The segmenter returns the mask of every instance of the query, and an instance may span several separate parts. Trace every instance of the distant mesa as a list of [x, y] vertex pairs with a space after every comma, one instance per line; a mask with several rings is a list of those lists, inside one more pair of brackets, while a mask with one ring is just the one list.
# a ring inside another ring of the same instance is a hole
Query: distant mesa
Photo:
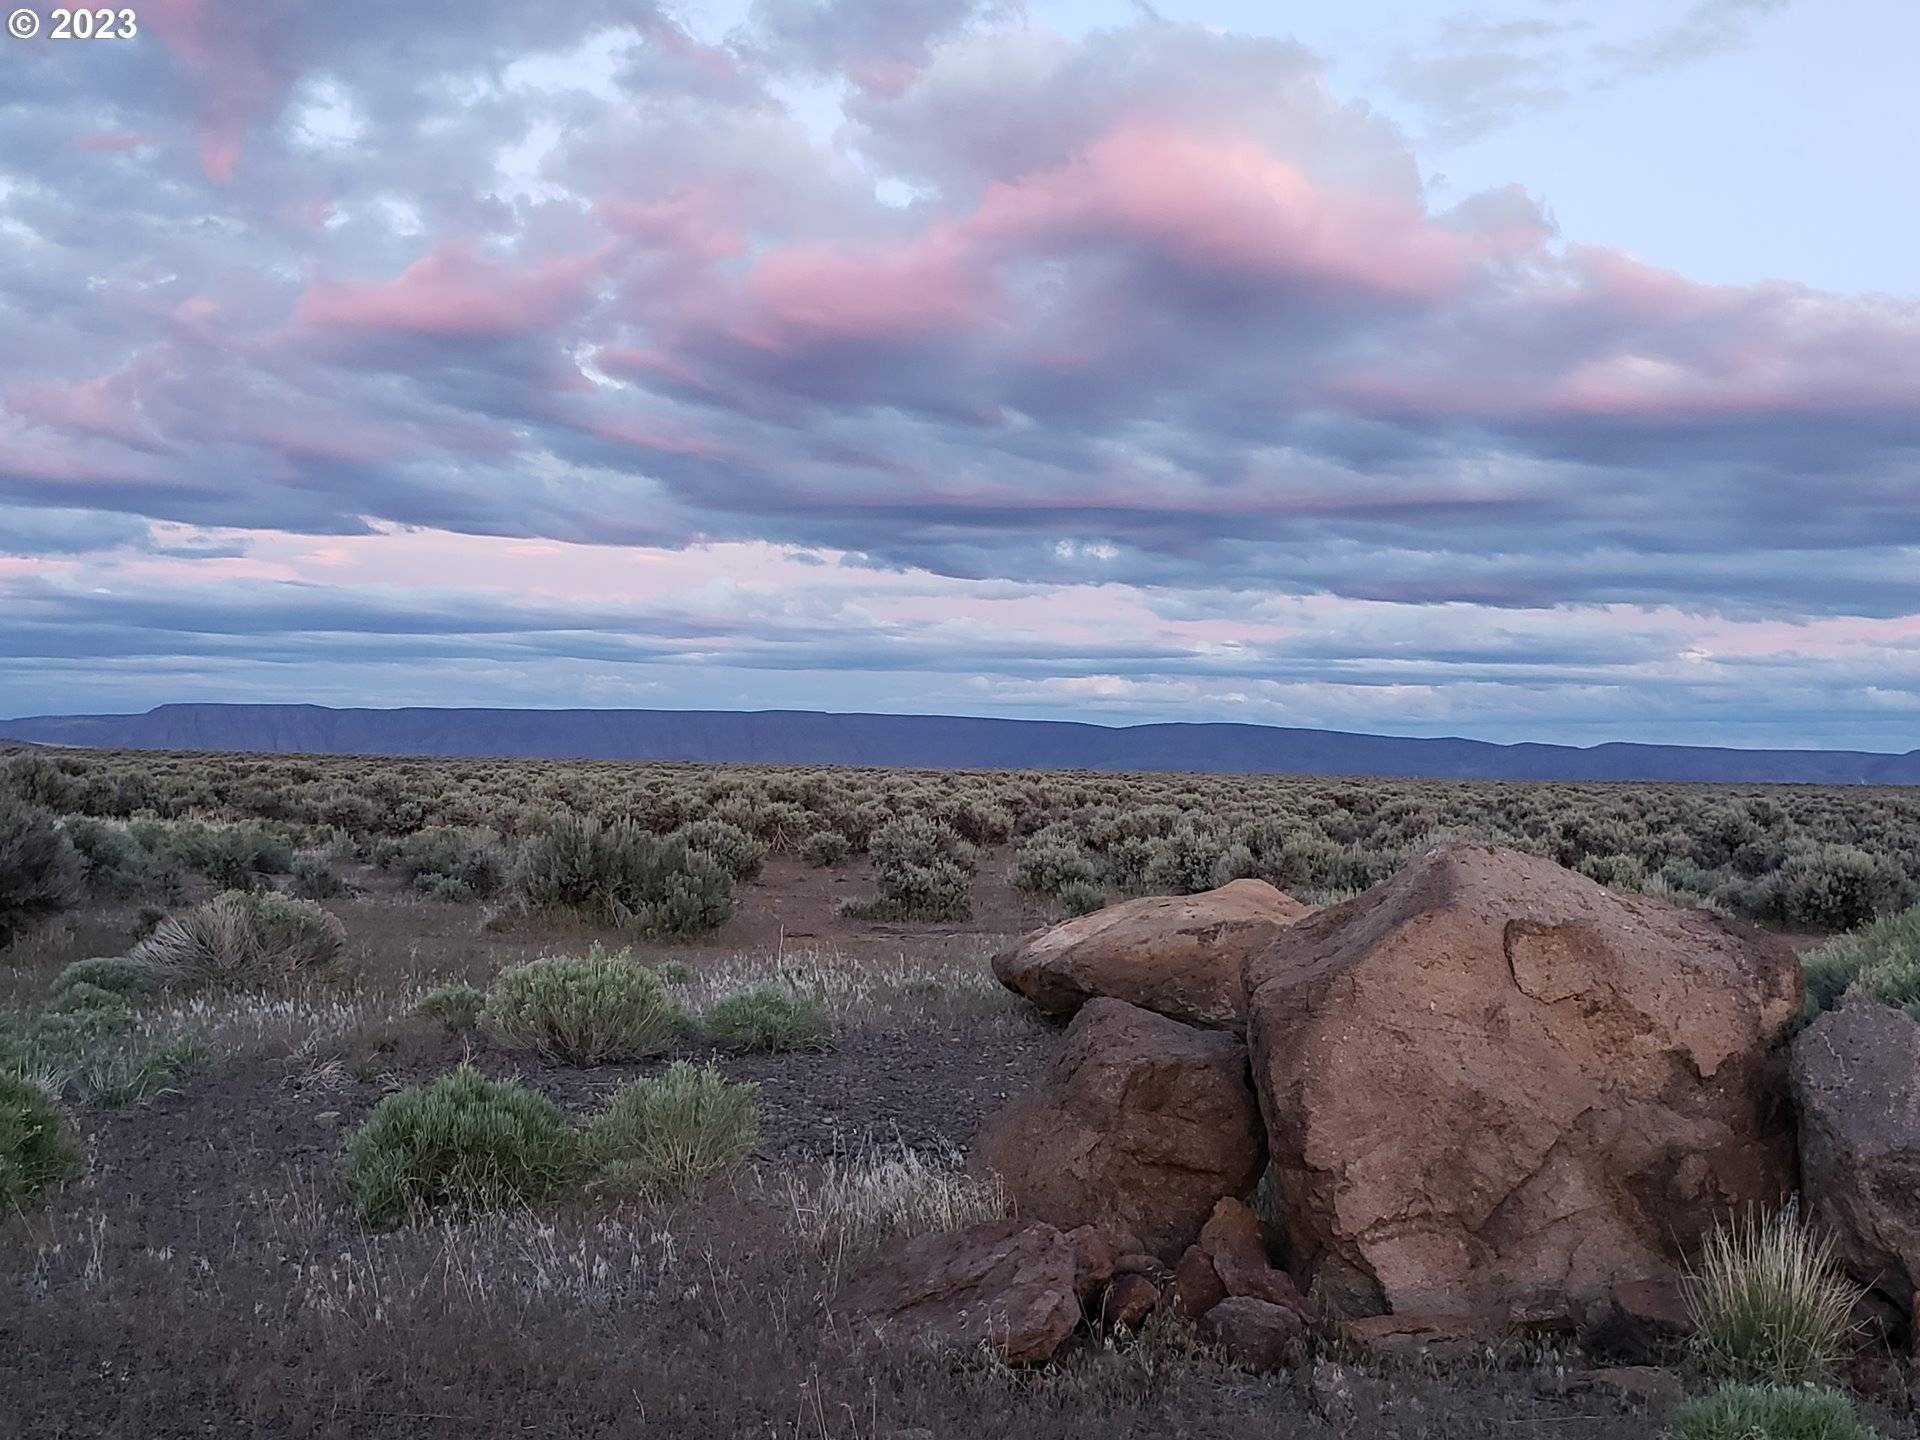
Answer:
[[276, 704], [170, 704], [136, 715], [49, 716], [0, 721], [0, 739], [105, 748], [335, 754], [610, 759], [783, 764], [1300, 774], [1477, 779], [1920, 785], [1920, 749], [1903, 755], [1852, 751], [1770, 750], [1628, 744], [1581, 747], [1384, 736], [1231, 723], [1172, 723], [1114, 726], [1060, 721], [796, 711], [561, 710], [440, 708], [352, 709]]

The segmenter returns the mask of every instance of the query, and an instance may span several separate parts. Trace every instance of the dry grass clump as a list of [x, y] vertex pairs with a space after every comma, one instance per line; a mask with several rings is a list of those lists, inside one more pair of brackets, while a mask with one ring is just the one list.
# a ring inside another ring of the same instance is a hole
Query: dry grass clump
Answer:
[[76, 1175], [81, 1167], [80, 1154], [50, 1096], [41, 1087], [23, 1077], [0, 1071], [0, 1213], [38, 1201], [46, 1190]]
[[969, 1175], [957, 1153], [926, 1153], [903, 1145], [830, 1161], [812, 1184], [789, 1176], [786, 1195], [792, 1228], [813, 1249], [837, 1260], [857, 1257], [892, 1241], [1006, 1217], [1011, 1211], [1011, 1201], [998, 1177]]
[[1690, 1346], [1703, 1367], [1716, 1376], [1743, 1383], [1786, 1386], [1822, 1383], [1830, 1379], [1852, 1331], [1851, 1316], [1860, 1294], [1833, 1262], [1831, 1236], [1814, 1236], [1791, 1208], [1769, 1218], [1752, 1211], [1719, 1225], [1709, 1237], [1686, 1285], [1687, 1307], [1695, 1328]]
[[587, 1123], [581, 1134], [583, 1151], [595, 1188], [656, 1195], [675, 1195], [736, 1168], [751, 1153], [758, 1139], [757, 1085], [728, 1082], [715, 1068], [677, 1061], [662, 1074], [628, 1084], [617, 1091], [605, 1111]]
[[183, 914], [167, 918], [129, 953], [129, 961], [149, 969], [168, 987], [248, 990], [280, 984], [333, 963], [345, 945], [345, 931], [340, 921], [313, 902], [274, 892], [227, 891]]
[[596, 945], [586, 956], [546, 958], [510, 967], [495, 979], [479, 1015], [479, 1025], [504, 1045], [533, 1049], [546, 1058], [566, 1064], [589, 1066], [617, 1059], [636, 1059], [657, 1054], [669, 1047], [686, 1026], [686, 1016], [667, 991], [661, 977], [623, 951], [612, 955]]

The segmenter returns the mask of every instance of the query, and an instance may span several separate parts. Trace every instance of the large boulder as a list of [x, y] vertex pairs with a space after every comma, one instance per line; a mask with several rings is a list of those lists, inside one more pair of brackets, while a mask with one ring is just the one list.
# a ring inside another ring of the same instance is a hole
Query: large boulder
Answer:
[[1796, 957], [1777, 939], [1707, 912], [1610, 891], [1547, 860], [1477, 846], [1434, 850], [1373, 891], [1283, 931], [1247, 968], [1249, 1041], [1270, 1147], [1287, 1263], [1295, 1278], [1337, 1313], [1518, 1313], [1553, 1295], [1578, 1305], [1602, 1300], [1616, 1282], [1667, 1273], [1732, 1206], [1778, 1203], [1792, 1191], [1796, 1166], [1786, 1093], [1787, 1034], [1801, 1008], [1802, 984]]
[[1914, 1315], [1916, 1287], [1920, 1287], [1920, 1024], [1903, 1012], [1878, 1004], [1854, 1003], [1823, 1016], [1800, 1035], [1793, 1046], [1792, 1085], [1798, 1114], [1803, 1193], [1816, 1223], [1834, 1235], [1838, 1260], [1854, 1277], [1886, 1297], [1910, 1320]]
[[920, 1237], [893, 1251], [842, 1292], [836, 1307], [883, 1339], [917, 1344], [943, 1352], [991, 1347], [1012, 1365], [1047, 1361], [1078, 1326], [1083, 1314], [1077, 1288], [1080, 1254], [1073, 1239], [1047, 1224], [992, 1220], [957, 1231]]
[[1031, 934], [992, 961], [996, 978], [1051, 1015], [1066, 1019], [1095, 997], [1115, 998], [1189, 1024], [1240, 1029], [1243, 962], [1313, 910], [1262, 880], [1241, 879], [1207, 892], [1185, 896], [1136, 898]]
[[1145, 1252], [1172, 1266], [1198, 1237], [1220, 1196], [1249, 1194], [1262, 1172], [1264, 1144], [1258, 1108], [1248, 1077], [1246, 1049], [1232, 1034], [1189, 1026], [1114, 999], [1099, 999], [1084, 1005], [1069, 1027], [1045, 1083], [989, 1120], [975, 1143], [975, 1164], [1000, 1175], [1020, 1214], [1066, 1228], [1100, 1223], [1133, 1232]]

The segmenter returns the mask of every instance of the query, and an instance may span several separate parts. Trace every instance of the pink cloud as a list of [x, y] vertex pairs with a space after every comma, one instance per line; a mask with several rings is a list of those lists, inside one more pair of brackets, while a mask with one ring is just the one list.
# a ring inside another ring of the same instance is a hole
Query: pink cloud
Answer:
[[141, 391], [145, 377], [132, 368], [89, 380], [73, 382], [39, 381], [16, 384], [6, 391], [7, 405], [14, 413], [37, 424], [57, 430], [111, 440], [141, 450], [163, 449], [165, 443], [148, 423], [141, 409]]
[[938, 225], [915, 243], [893, 250], [854, 250], [826, 246], [798, 247], [768, 252], [749, 274], [745, 286], [746, 318], [735, 327], [735, 337], [758, 349], [784, 349], [795, 343], [862, 341], [883, 344], [911, 343], [972, 330], [990, 322], [995, 299], [984, 269], [952, 228]]
[[305, 325], [325, 329], [368, 332], [393, 331], [449, 338], [482, 338], [537, 334], [558, 325], [585, 305], [606, 252], [557, 258], [523, 268], [480, 256], [468, 241], [448, 240], [390, 282], [315, 282], [299, 300], [295, 318]]
[[249, 128], [270, 112], [286, 89], [288, 75], [269, 43], [272, 19], [250, 7], [222, 3], [218, 0], [149, 0], [139, 8], [141, 23], [159, 37], [198, 86], [200, 119], [198, 146], [203, 170], [213, 182], [224, 184], [232, 180]]

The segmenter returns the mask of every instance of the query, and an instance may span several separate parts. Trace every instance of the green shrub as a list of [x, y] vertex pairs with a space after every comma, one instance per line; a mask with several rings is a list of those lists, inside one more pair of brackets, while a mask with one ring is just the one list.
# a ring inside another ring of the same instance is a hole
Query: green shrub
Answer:
[[40, 1086], [20, 1076], [0, 1070], [0, 1213], [36, 1200], [44, 1190], [79, 1173], [80, 1155], [50, 1097]]
[[51, 1008], [60, 1014], [88, 1011], [122, 1012], [130, 1013], [132, 1007], [123, 995], [84, 981], [66, 986], [52, 999]]
[[374, 850], [375, 862], [420, 893], [438, 899], [456, 902], [493, 896], [504, 886], [508, 870], [507, 856], [493, 831], [440, 825], [381, 842]]
[[132, 961], [149, 968], [166, 984], [195, 988], [254, 989], [288, 981], [333, 962], [344, 947], [345, 933], [340, 921], [311, 901], [272, 892], [227, 891], [183, 914], [165, 920], [129, 954]]
[[668, 1048], [686, 1025], [686, 1016], [667, 993], [660, 977], [624, 952], [611, 956], [597, 946], [586, 956], [549, 958], [517, 965], [502, 972], [489, 992], [480, 1019], [482, 1027], [504, 1044], [531, 1048], [552, 1061], [590, 1066], [612, 1059], [634, 1059], [656, 1054]]
[[1833, 1264], [1831, 1237], [1815, 1238], [1790, 1210], [1766, 1219], [1753, 1212], [1721, 1224], [1707, 1239], [1696, 1272], [1689, 1276], [1685, 1288], [1688, 1311], [1695, 1328], [1690, 1344], [1702, 1366], [1717, 1377], [1745, 1383], [1792, 1385], [1824, 1382], [1831, 1376], [1849, 1334], [1858, 1293]]
[[627, 820], [608, 824], [570, 816], [527, 843], [515, 881], [525, 903], [533, 909], [564, 909], [605, 923], [662, 935], [690, 935], [719, 927], [733, 914], [732, 876], [708, 854], [691, 849], [683, 836], [658, 837]]
[[348, 886], [346, 880], [328, 860], [318, 855], [302, 855], [295, 859], [291, 873], [291, 891], [298, 897], [314, 901], [335, 898], [347, 892]]
[[1847, 1395], [1831, 1388], [1725, 1385], [1711, 1394], [1688, 1401], [1675, 1411], [1668, 1432], [1672, 1440], [1876, 1440], [1875, 1433], [1859, 1420]]
[[703, 819], [682, 826], [675, 832], [692, 850], [710, 855], [737, 881], [751, 880], [760, 874], [769, 847], [744, 829], [721, 820]]
[[543, 1097], [519, 1085], [489, 1079], [466, 1064], [428, 1086], [410, 1088], [385, 1097], [349, 1142], [344, 1176], [356, 1215], [367, 1226], [387, 1229], [437, 1209], [472, 1214], [540, 1201], [568, 1186], [579, 1174], [579, 1149], [559, 1110]]
[[1080, 847], [1051, 840], [1031, 841], [1021, 847], [1013, 863], [1010, 878], [1016, 888], [1029, 893], [1058, 896], [1066, 886], [1078, 884], [1097, 884], [1101, 872], [1095, 860]]
[[1065, 885], [1056, 893], [1056, 898], [1063, 912], [1070, 918], [1093, 913], [1105, 908], [1107, 901], [1106, 891], [1097, 883], [1075, 881]]
[[757, 1085], [728, 1083], [712, 1066], [697, 1067], [679, 1060], [660, 1075], [624, 1086], [616, 1093], [605, 1111], [587, 1124], [582, 1135], [584, 1152], [596, 1187], [629, 1192], [675, 1194], [738, 1166], [752, 1151], [758, 1139]]
[[1920, 1015], [1920, 907], [1881, 919], [1807, 951], [1801, 960], [1807, 983], [1809, 1015], [1834, 1007], [1848, 991], [1876, 1002], [1909, 1009]]
[[0, 790], [0, 948], [5, 948], [25, 929], [64, 911], [79, 897], [84, 864], [66, 835], [46, 812], [29, 805], [7, 790]]
[[852, 852], [852, 843], [846, 835], [838, 830], [820, 830], [807, 835], [800, 843], [799, 852], [801, 859], [814, 868], [834, 868], [846, 862]]
[[470, 984], [454, 983], [438, 987], [424, 995], [414, 1008], [417, 1014], [436, 1021], [455, 1033], [477, 1029], [487, 998], [486, 992]]
[[655, 962], [650, 968], [663, 982], [671, 984], [687, 984], [694, 978], [694, 971], [685, 962], [675, 959]]
[[774, 987], [761, 987], [731, 996], [710, 1007], [702, 1017], [702, 1028], [717, 1044], [734, 1051], [796, 1052], [824, 1051], [832, 1047], [833, 1024], [826, 1006], [816, 997], [792, 995]]
[[1906, 900], [1908, 888], [1905, 874], [1895, 862], [1852, 846], [1828, 845], [1792, 857], [1775, 873], [1769, 886], [1771, 916], [1786, 924], [1813, 929], [1843, 931], [1867, 924], [1879, 917], [1899, 909]]
[[161, 979], [150, 967], [128, 957], [98, 957], [71, 962], [58, 974], [52, 987], [55, 998], [78, 986], [87, 986], [110, 992], [131, 1002], [150, 997], [161, 988]]

